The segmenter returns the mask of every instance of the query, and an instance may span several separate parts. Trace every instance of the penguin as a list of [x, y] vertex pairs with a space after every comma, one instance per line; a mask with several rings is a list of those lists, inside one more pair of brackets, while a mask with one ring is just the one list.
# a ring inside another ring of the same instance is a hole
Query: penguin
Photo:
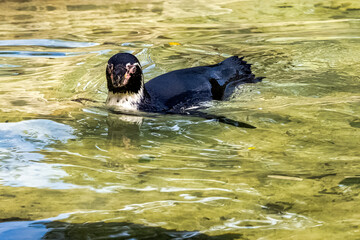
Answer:
[[109, 108], [124, 112], [145, 112], [186, 115], [202, 117], [207, 119], [211, 119], [239, 127], [252, 128], [256, 128], [254, 126], [229, 119], [225, 117], [205, 113], [198, 110], [202, 103], [214, 100], [222, 101], [227, 99], [238, 85], [248, 83], [256, 83], [262, 81], [263, 77], [255, 77], [251, 70], [251, 65], [241, 58], [234, 56], [230, 57], [219, 63], [213, 65], [188, 68], [172, 71], [154, 78], [145, 83], [141, 65], [138, 59], [133, 55], [129, 53], [117, 53], [110, 58], [106, 67], [106, 74], [108, 93], [106, 104]]

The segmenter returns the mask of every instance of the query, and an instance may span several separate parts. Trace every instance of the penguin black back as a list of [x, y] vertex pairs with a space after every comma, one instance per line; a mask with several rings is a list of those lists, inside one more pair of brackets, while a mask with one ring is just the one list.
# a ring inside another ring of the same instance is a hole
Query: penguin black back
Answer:
[[151, 80], [145, 84], [145, 88], [151, 96], [154, 96], [159, 103], [157, 104], [164, 104], [166, 111], [173, 111], [181, 106], [181, 108], [194, 106], [201, 102], [213, 100], [226, 100], [233, 92], [236, 86], [246, 83], [255, 83], [261, 81], [262, 78], [255, 78], [251, 71], [251, 65], [247, 63], [240, 58], [233, 56], [215, 65], [195, 67], [191, 68], [176, 70], [159, 76]]

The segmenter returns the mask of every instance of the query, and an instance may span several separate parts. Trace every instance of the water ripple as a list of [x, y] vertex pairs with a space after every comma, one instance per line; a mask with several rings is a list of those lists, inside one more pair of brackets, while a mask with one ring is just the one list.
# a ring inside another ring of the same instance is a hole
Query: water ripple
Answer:
[[66, 41], [62, 40], [44, 39], [21, 39], [17, 40], [0, 40], [0, 46], [40, 46], [50, 48], [77, 48], [90, 47], [94, 46], [99, 45], [98, 43], [84, 42]]
[[5, 64], [0, 64], [0, 68], [11, 68], [22, 67], [19, 65]]
[[289, 230], [292, 229], [298, 229], [308, 227], [317, 227], [322, 225], [323, 223], [299, 214], [291, 213], [286, 213], [281, 215], [267, 216], [262, 219], [240, 219], [232, 218], [228, 220], [222, 225], [214, 226], [209, 229], [209, 232], [222, 230], [229, 231], [233, 231], [237, 229], [274, 229], [272, 228]]
[[22, 58], [31, 57], [43, 57], [50, 58], [69, 57], [73, 56], [84, 55], [90, 53], [104, 54], [110, 51], [111, 50], [103, 50], [101, 51], [81, 52], [56, 52], [36, 51], [0, 51], [0, 56], [3, 57], [18, 57]]

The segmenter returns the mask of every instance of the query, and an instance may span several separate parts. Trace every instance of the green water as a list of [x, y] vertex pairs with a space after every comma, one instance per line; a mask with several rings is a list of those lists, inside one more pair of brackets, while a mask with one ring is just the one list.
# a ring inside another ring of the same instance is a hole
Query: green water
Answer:
[[[352, 0], [315, 1], [311, 0], [187, 1], [67, 1], [2, 1], [0, 5], [0, 219], [0, 239], [284, 239], [360, 239], [360, 77], [360, 2]], [[109, 113], [103, 106], [106, 97], [105, 68], [108, 58], [118, 52], [131, 52], [139, 58], [143, 66], [146, 80], [175, 69], [218, 63], [230, 55], [244, 56], [257, 76], [265, 76], [263, 83], [240, 86], [229, 102], [210, 102], [208, 112], [222, 115], [257, 126], [257, 129], [242, 129], [199, 118], [172, 115], [140, 118]], [[99, 102], [73, 102], [78, 98], [88, 98]]]

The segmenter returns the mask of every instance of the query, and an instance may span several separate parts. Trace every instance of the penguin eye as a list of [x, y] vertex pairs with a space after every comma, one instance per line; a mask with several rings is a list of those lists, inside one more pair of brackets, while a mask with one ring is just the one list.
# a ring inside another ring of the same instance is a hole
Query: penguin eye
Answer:
[[139, 67], [137, 63], [132, 64], [128, 63], [126, 65], [126, 69], [127, 73], [131, 74], [135, 74], [137, 71], [138, 73]]

